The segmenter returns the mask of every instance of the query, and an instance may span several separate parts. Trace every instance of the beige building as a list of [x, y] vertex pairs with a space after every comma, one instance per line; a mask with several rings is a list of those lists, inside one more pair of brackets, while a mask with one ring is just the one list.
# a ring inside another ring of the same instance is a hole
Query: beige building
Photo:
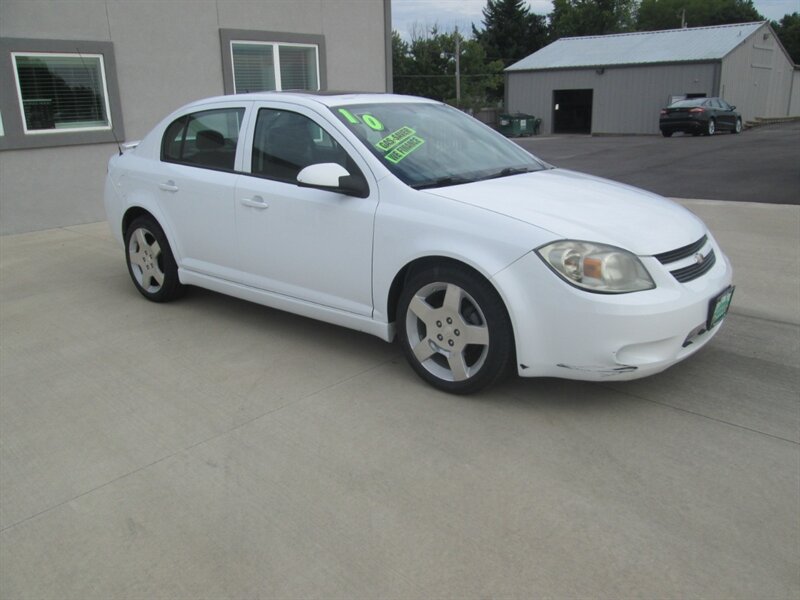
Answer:
[[532, 114], [542, 119], [542, 133], [658, 134], [659, 110], [673, 99], [691, 96], [718, 96], [735, 105], [745, 121], [761, 118], [800, 116], [800, 70], [793, 63], [768, 22], [561, 39], [506, 68], [506, 106], [508, 111]]
[[1, 0], [0, 13], [0, 233], [16, 233], [104, 219], [102, 196], [107, 161], [119, 143], [138, 139], [170, 112], [190, 101], [214, 95], [272, 89], [353, 90], [382, 92], [391, 89], [391, 0], [180, 0]]

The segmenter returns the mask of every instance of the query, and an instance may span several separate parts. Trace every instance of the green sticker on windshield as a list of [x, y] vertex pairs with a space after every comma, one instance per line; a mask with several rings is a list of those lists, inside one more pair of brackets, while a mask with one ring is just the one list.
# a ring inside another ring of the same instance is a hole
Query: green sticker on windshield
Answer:
[[415, 134], [415, 131], [409, 127], [405, 126], [392, 133], [375, 144], [376, 147], [384, 152], [387, 152], [403, 141], [407, 138]]
[[367, 126], [376, 131], [384, 131], [384, 126], [382, 122], [371, 114], [366, 113], [360, 116], [362, 120]]
[[339, 109], [339, 113], [343, 115], [351, 124], [359, 124], [358, 120], [351, 112], [346, 109], [342, 108], [343, 109]]
[[403, 141], [392, 150], [392, 151], [385, 155], [385, 158], [392, 163], [396, 164], [405, 158], [424, 144], [424, 140], [414, 135]]

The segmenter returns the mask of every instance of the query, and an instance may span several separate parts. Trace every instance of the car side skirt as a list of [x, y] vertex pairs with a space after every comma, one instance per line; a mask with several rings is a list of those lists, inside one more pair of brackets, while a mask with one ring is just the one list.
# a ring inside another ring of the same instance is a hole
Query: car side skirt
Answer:
[[393, 324], [379, 322], [367, 317], [346, 312], [336, 309], [271, 292], [216, 278], [183, 268], [179, 268], [179, 280], [186, 285], [192, 285], [262, 305], [374, 335], [389, 343], [395, 338], [395, 328]]

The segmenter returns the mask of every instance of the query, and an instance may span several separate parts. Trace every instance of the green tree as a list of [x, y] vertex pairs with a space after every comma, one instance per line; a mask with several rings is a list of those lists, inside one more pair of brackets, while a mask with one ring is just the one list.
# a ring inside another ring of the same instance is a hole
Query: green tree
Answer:
[[456, 85], [456, 36], [459, 36], [460, 56], [461, 106], [479, 108], [496, 95], [503, 82], [503, 64], [499, 61], [488, 61], [483, 45], [473, 39], [465, 39], [458, 33], [441, 33], [435, 25], [429, 30], [413, 32], [410, 43], [403, 41], [397, 33], [393, 32], [392, 42], [393, 48], [394, 92], [422, 96], [454, 104], [457, 96]]
[[484, 48], [489, 61], [500, 60], [505, 67], [542, 48], [547, 42], [547, 29], [545, 17], [532, 13], [524, 0], [488, 0], [483, 10], [483, 30], [478, 30], [473, 24], [472, 28], [473, 36]]
[[637, 29], [643, 31], [649, 31], [680, 28], [683, 22], [689, 27], [711, 26], [716, 25], [761, 21], [765, 18], [756, 10], [751, 0], [642, 0], [638, 10]]
[[550, 26], [550, 37], [554, 40], [564, 37], [568, 37], [611, 34], [635, 30], [637, 4], [636, 0], [553, 0], [553, 11], [549, 14]]
[[796, 64], [800, 64], [800, 13], [796, 12], [784, 15], [780, 22], [772, 21], [771, 24], [782, 44], [789, 54], [792, 60]]

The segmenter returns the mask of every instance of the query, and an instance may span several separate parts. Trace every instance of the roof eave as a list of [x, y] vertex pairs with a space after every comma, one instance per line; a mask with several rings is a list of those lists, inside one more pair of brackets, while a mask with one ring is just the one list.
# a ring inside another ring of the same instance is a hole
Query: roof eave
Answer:
[[670, 61], [655, 61], [626, 63], [602, 64], [571, 66], [549, 67], [538, 67], [519, 69], [506, 68], [504, 71], [509, 74], [516, 73], [547, 71], [576, 70], [625, 68], [641, 66], [654, 66], [677, 65], [691, 64], [718, 63], [722, 61], [724, 57], [719, 58], [708, 58], [692, 60]]

